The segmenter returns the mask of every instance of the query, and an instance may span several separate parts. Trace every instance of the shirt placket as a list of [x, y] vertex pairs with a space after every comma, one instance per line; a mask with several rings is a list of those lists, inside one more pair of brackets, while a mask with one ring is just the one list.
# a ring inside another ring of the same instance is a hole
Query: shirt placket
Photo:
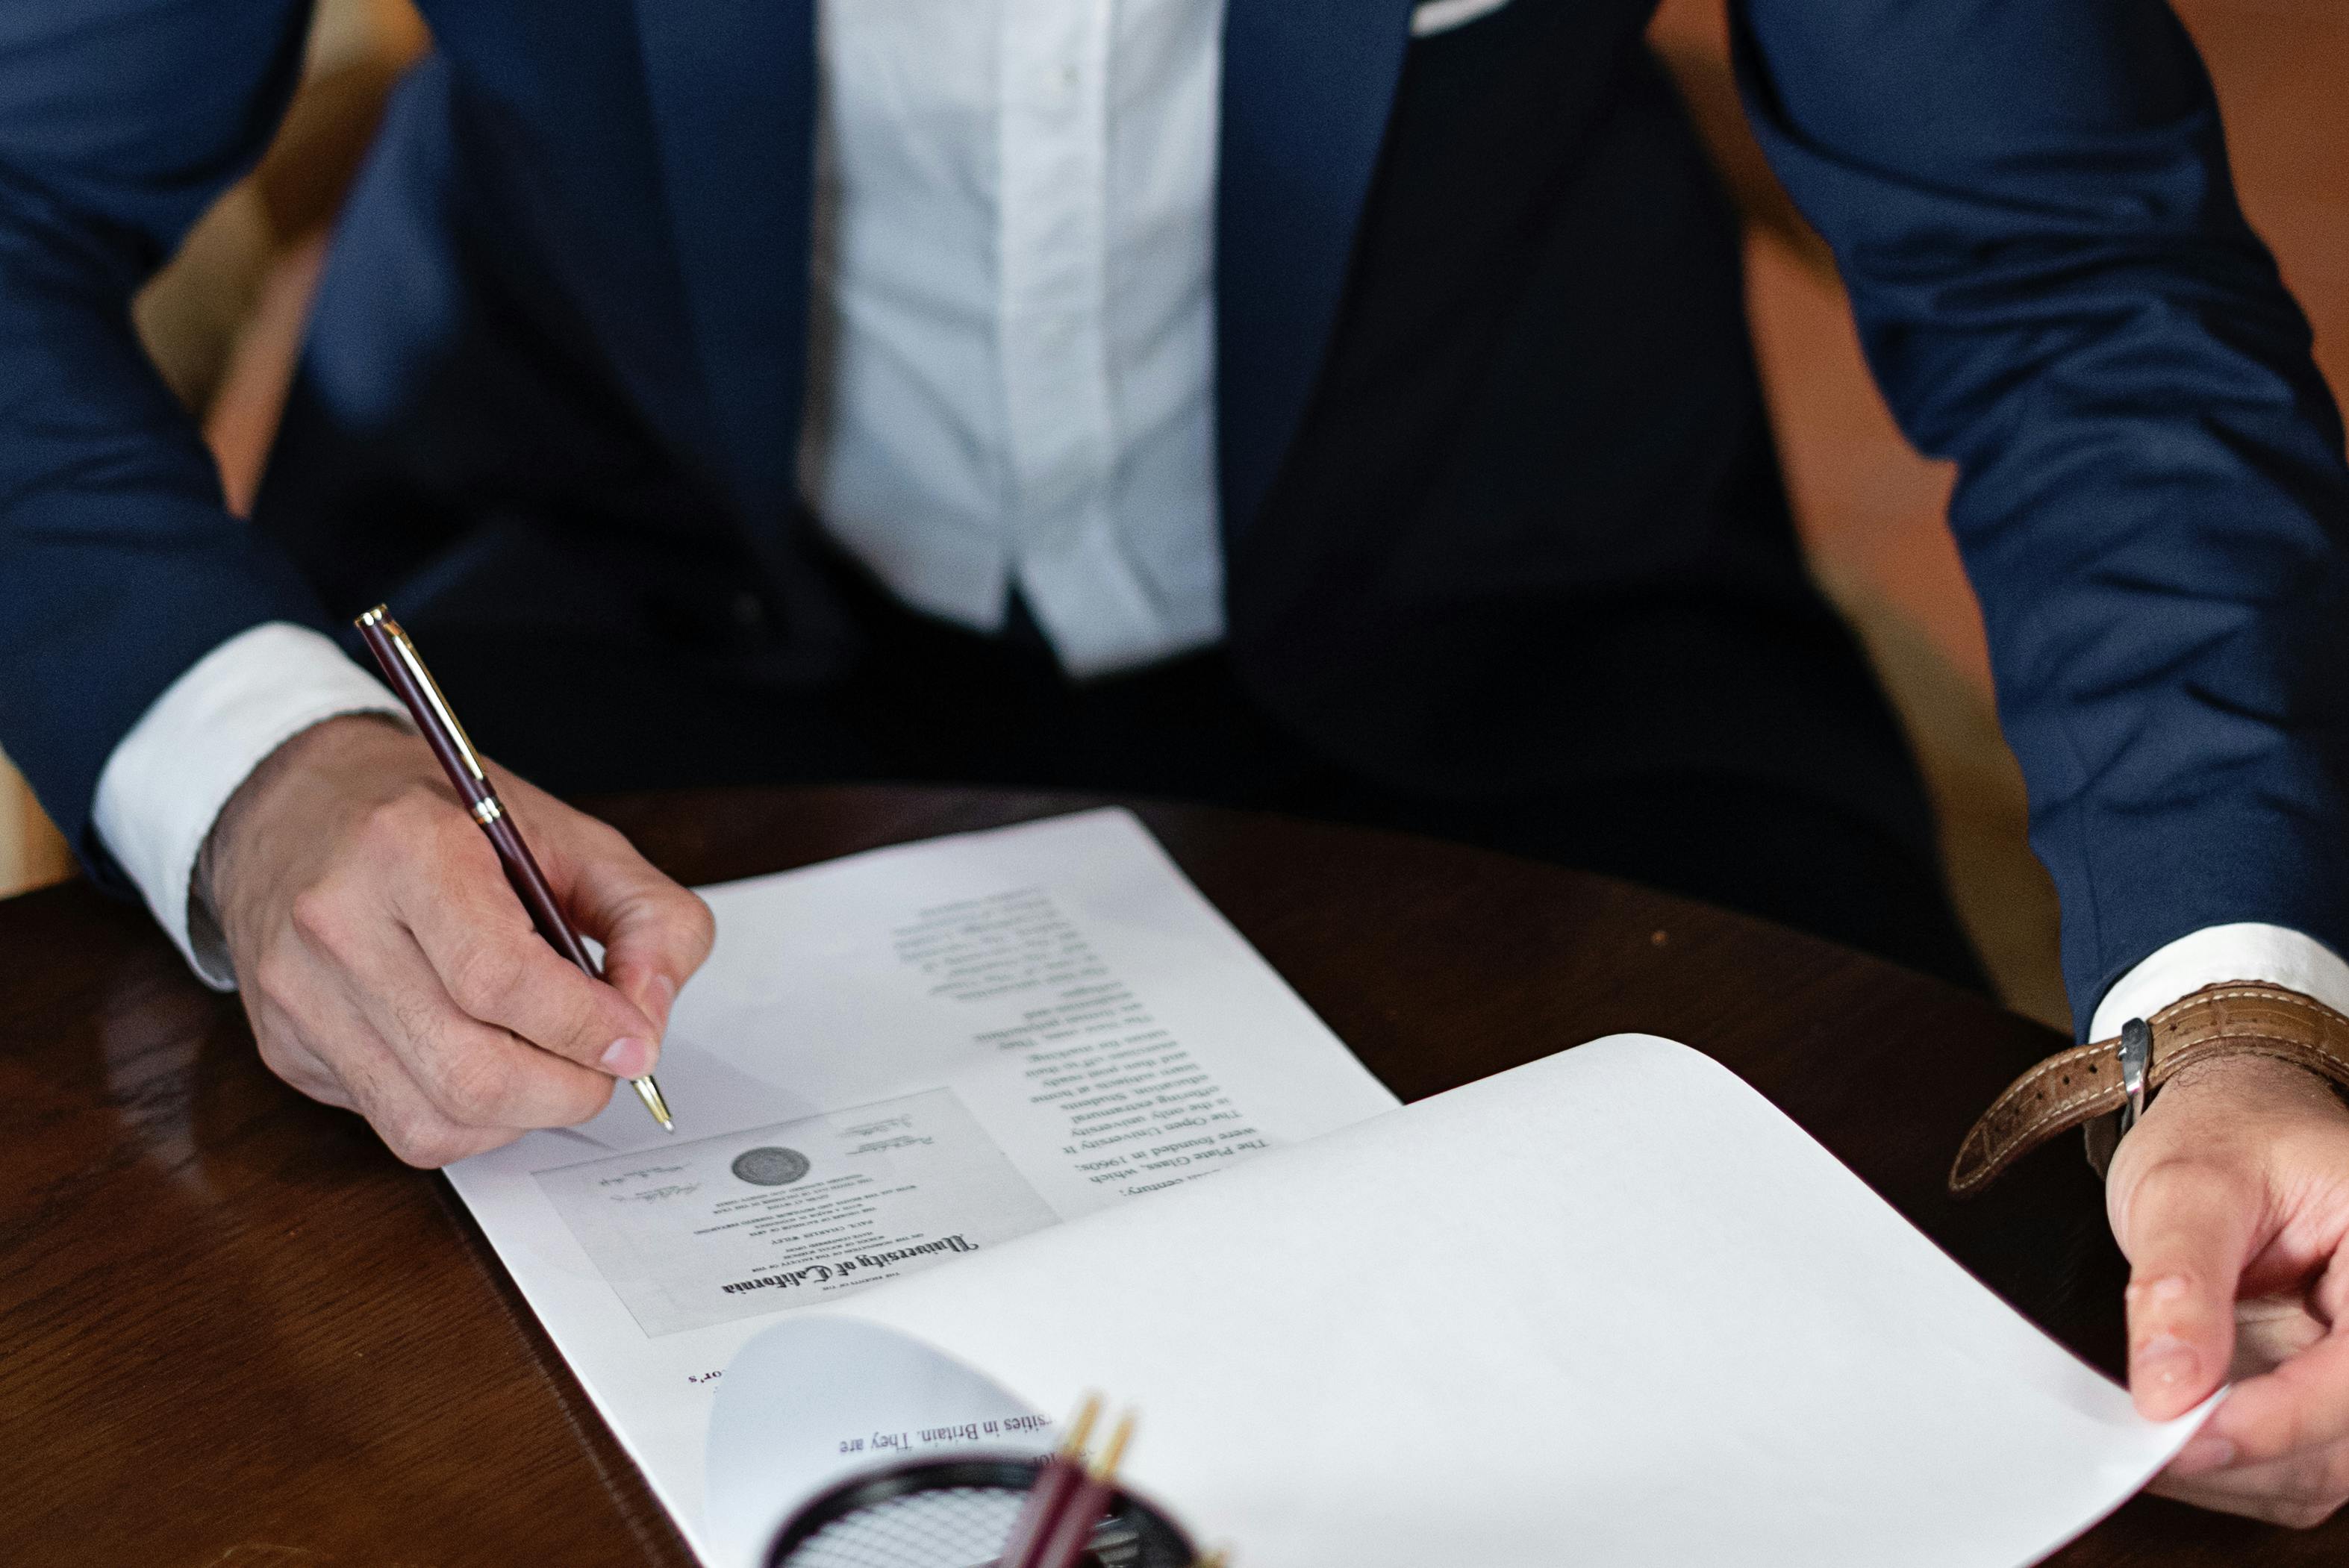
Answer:
[[1110, 477], [1115, 445], [1106, 334], [1111, 0], [1005, 0], [999, 150], [999, 344], [1006, 394], [1009, 455], [1006, 525], [1014, 570], [1033, 610], [1075, 667], [1113, 660], [1154, 619], [1146, 595], [1117, 548], [1110, 514]]

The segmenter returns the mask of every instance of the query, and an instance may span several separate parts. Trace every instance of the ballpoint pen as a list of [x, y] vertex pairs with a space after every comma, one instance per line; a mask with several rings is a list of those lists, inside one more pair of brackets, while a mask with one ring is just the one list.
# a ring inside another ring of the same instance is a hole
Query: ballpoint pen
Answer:
[[[542, 936], [592, 978], [602, 979], [600, 969], [562, 911], [542, 871], [493, 788], [475, 750], [405, 631], [389, 615], [386, 605], [379, 604], [356, 618], [355, 624], [388, 683], [400, 696], [451, 782], [494, 847], [515, 890], [530, 912]], [[674, 1121], [657, 1082], [649, 1074], [629, 1079], [644, 1104], [663, 1130], [675, 1132]]]

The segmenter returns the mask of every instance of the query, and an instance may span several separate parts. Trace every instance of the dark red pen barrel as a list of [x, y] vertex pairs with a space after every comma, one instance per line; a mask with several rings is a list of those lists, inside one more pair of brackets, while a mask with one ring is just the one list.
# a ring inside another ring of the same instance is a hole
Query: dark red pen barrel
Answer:
[[535, 859], [501, 804], [498, 814], [481, 825], [501, 857], [510, 880], [544, 939], [592, 977], [601, 978], [600, 970], [582, 941], [562, 913], [554, 895]]
[[384, 676], [409, 711], [419, 731], [497, 851], [509, 879], [543, 938], [589, 975], [601, 978], [600, 969], [564, 915], [545, 876], [491, 786], [479, 777], [436, 717], [436, 705], [398, 651], [378, 612], [357, 622], [358, 632]]
[[432, 718], [432, 704], [406, 665], [396, 653], [388, 634], [379, 624], [362, 623], [357, 630], [385, 678], [408, 708], [419, 732], [470, 810], [478, 806], [493, 796], [489, 785], [474, 778], [454, 742]]

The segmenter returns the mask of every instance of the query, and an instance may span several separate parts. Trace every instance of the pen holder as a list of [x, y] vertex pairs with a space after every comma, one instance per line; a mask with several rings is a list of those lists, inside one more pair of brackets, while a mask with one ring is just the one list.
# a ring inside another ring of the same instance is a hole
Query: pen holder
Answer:
[[[855, 1477], [816, 1496], [788, 1521], [765, 1554], [765, 1568], [988, 1568], [999, 1562], [1040, 1470], [1039, 1460], [1030, 1456], [967, 1454], [916, 1461]], [[1199, 1558], [1187, 1535], [1161, 1509], [1120, 1488], [1078, 1562], [1081, 1568], [1190, 1568]]]

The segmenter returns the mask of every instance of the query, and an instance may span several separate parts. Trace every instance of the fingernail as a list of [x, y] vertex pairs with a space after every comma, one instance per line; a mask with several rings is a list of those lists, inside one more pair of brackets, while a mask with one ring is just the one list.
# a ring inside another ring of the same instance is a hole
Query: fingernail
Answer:
[[2189, 1385], [2199, 1374], [2199, 1356], [2186, 1341], [2173, 1335], [2162, 1334], [2149, 1338], [2138, 1346], [2133, 1358], [2134, 1369], [2132, 1382], [2141, 1388], [2171, 1389]]
[[2169, 1468], [2174, 1473], [2183, 1476], [2199, 1474], [2222, 1468], [2233, 1462], [2236, 1456], [2236, 1447], [2228, 1439], [2206, 1433], [2197, 1435], [2180, 1451]]
[[664, 1034], [677, 993], [676, 984], [667, 975], [656, 974], [647, 987], [647, 1009]]
[[623, 1037], [614, 1042], [602, 1055], [601, 1064], [605, 1069], [617, 1077], [633, 1078], [645, 1075], [654, 1060], [654, 1047], [647, 1042], [631, 1037]]
[[2127, 1299], [2133, 1304], [2151, 1304], [2170, 1302], [2184, 1298], [2190, 1291], [2191, 1282], [2184, 1275], [2171, 1274], [2150, 1281], [2129, 1284], [2125, 1293]]

